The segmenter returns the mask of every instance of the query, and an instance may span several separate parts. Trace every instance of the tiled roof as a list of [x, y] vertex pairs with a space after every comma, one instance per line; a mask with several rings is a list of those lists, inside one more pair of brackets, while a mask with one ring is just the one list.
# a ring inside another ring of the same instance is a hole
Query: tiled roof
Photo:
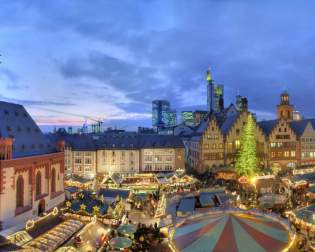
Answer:
[[77, 135], [61, 134], [63, 135], [53, 134], [49, 134], [49, 137], [56, 140], [59, 139], [65, 140], [66, 145], [70, 146], [74, 150], [83, 150], [112, 149], [130, 149], [153, 148], [184, 148], [182, 140], [177, 136], [169, 135], [147, 134], [126, 134], [122, 133], [116, 134], [108, 134], [104, 133], [96, 138], [93, 138], [93, 136], [88, 134]]
[[262, 130], [265, 134], [265, 135], [269, 135], [277, 124], [278, 122], [278, 120], [267, 120], [269, 121], [264, 121], [258, 122], [258, 124]]
[[295, 133], [296, 135], [301, 136], [303, 133], [309, 121], [310, 120], [302, 120], [300, 121], [293, 121], [289, 123], [289, 124], [291, 128]]
[[221, 126], [221, 130], [224, 135], [226, 135], [229, 131], [232, 126], [233, 126], [240, 114], [241, 113], [236, 113], [238, 114], [232, 115], [230, 116], [225, 119]]
[[[308, 123], [311, 123], [314, 129], [315, 129], [315, 119], [305, 119], [303, 120], [293, 121], [289, 122], [289, 125], [294, 132], [297, 136], [301, 136], [303, 134]], [[279, 120], [278, 119], [276, 120], [271, 120], [258, 122], [258, 124], [263, 131], [266, 135], [269, 135], [277, 124]]]
[[41, 131], [32, 118], [27, 112], [23, 106], [16, 104], [0, 101], [0, 136], [13, 138], [13, 158], [26, 157], [24, 156], [40, 155], [54, 152], [56, 151], [56, 147]]

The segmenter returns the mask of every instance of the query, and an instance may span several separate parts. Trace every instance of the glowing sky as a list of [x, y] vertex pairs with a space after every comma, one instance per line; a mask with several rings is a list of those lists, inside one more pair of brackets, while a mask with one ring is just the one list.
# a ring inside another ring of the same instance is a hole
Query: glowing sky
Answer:
[[13, 0], [0, 0], [0, 61], [0, 99], [23, 104], [40, 125], [83, 124], [85, 116], [97, 119], [105, 119], [106, 125], [131, 129], [138, 125], [151, 126], [151, 100], [156, 99], [168, 99], [176, 110], [204, 107], [206, 103], [205, 71], [210, 65], [215, 81], [225, 86], [225, 105], [232, 103], [237, 92], [248, 97], [250, 107], [261, 119], [274, 117], [275, 106], [278, 102], [280, 92], [287, 89], [295, 106], [307, 117], [314, 117], [315, 69], [315, 1], [232, 0], [194, 1], [152, 1], [117, 1], [56, 0], [52, 1]]

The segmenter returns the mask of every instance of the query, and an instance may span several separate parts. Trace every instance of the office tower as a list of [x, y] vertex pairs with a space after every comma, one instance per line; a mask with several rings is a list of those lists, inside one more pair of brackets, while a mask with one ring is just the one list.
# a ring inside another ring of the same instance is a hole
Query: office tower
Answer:
[[162, 116], [162, 120], [165, 128], [166, 127], [172, 127], [176, 126], [177, 122], [177, 115], [176, 110], [170, 110], [168, 111], [163, 111]]
[[170, 105], [169, 101], [165, 100], [154, 100], [152, 103], [152, 127], [155, 128], [162, 127], [166, 126], [164, 124], [165, 118], [163, 121], [163, 114], [165, 117], [165, 112], [171, 111], [170, 110]]
[[193, 112], [191, 111], [182, 111], [181, 113], [182, 123], [186, 124], [184, 125], [188, 125], [190, 126], [194, 125], [194, 121]]

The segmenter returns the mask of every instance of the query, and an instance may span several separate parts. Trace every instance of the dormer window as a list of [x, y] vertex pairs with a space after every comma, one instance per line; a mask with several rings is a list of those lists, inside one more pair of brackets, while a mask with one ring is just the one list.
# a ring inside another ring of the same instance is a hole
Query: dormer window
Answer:
[[11, 132], [10, 131], [13, 129], [9, 126], [7, 126], [7, 131]]
[[8, 110], [4, 110], [4, 114], [7, 115], [9, 115], [9, 111]]
[[14, 114], [16, 115], [14, 116], [16, 116], [20, 115], [19, 114], [16, 110]]
[[30, 127], [27, 127], [26, 130], [28, 132], [32, 131], [31, 130]]

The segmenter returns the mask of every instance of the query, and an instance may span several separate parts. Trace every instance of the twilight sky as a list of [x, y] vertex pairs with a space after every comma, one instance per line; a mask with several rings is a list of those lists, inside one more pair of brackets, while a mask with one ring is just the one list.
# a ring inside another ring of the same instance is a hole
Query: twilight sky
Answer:
[[292, 104], [307, 117], [315, 117], [314, 103], [315, 89], [315, 1], [265, 0], [222, 0], [176, 1], [132, 0], [128, 1], [116, 0], [109, 1], [63, 0], [44, 1], [20, 0], [0, 0], [0, 7], [0, 72], [0, 100], [23, 104], [40, 125], [81, 125], [87, 117], [98, 119], [105, 119], [105, 125], [132, 129], [138, 125], [151, 126], [151, 100], [156, 99], [168, 99], [176, 110], [205, 107], [206, 101], [205, 71], [211, 65], [213, 80], [225, 86], [225, 105], [232, 103], [237, 92], [248, 97], [250, 109], [257, 113], [259, 119], [269, 119], [275, 117], [275, 107], [278, 102], [280, 93], [285, 89], [290, 92]]

